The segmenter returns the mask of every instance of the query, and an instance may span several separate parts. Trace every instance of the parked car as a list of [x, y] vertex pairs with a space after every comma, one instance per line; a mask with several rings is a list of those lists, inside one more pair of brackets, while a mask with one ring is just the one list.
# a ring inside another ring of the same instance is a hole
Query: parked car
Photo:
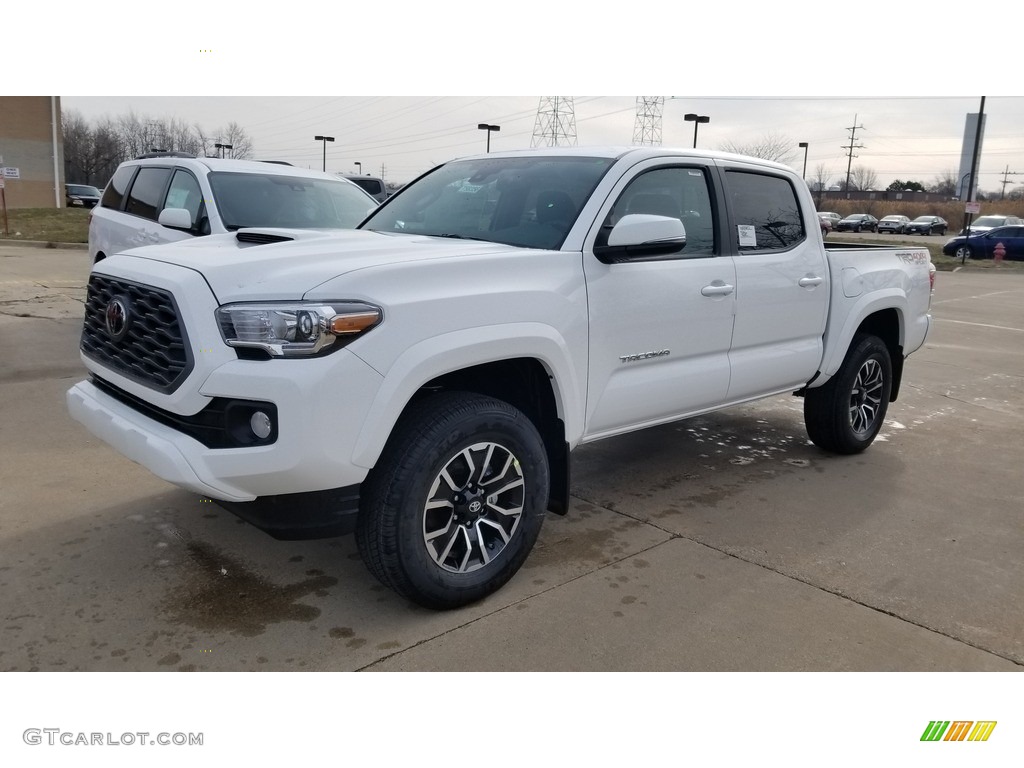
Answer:
[[332, 174], [267, 162], [196, 157], [179, 153], [158, 153], [122, 163], [106, 187], [99, 205], [92, 209], [89, 226], [89, 256], [94, 263], [118, 251], [134, 247], [171, 242], [258, 226], [302, 229], [355, 228], [379, 203], [359, 186]]
[[882, 218], [878, 223], [877, 228], [877, 232], [888, 232], [902, 234], [906, 232], [906, 227], [910, 222], [909, 217], [902, 215], [889, 215]]
[[88, 185], [76, 184], [65, 184], [65, 188], [66, 208], [79, 207], [92, 208], [99, 203], [102, 193], [97, 187]]
[[869, 214], [853, 214], [844, 218], [837, 223], [835, 227], [836, 231], [850, 231], [855, 232], [868, 231], [877, 232], [878, 219]]
[[984, 259], [994, 258], [996, 250], [1001, 243], [1004, 253], [1003, 258], [1010, 260], [1024, 260], [1024, 225], [1015, 225], [995, 228], [977, 233], [972, 232], [970, 236], [959, 235], [952, 238], [943, 245], [943, 253], [957, 258]]
[[831, 232], [833, 228], [833, 220], [826, 215], [818, 213], [818, 218], [823, 238], [827, 236], [829, 232]]
[[358, 185], [379, 202], [383, 202], [386, 198], [390, 196], [387, 191], [385, 183], [381, 178], [354, 174], [337, 174], [342, 178], [346, 179]]
[[828, 219], [830, 223], [832, 230], [835, 230], [837, 224], [843, 217], [835, 212], [819, 212], [818, 215], [819, 219], [824, 218]]
[[917, 217], [906, 225], [905, 230], [905, 234], [916, 234], [929, 235], [933, 234], [944, 235], [948, 227], [948, 223], [941, 217], [934, 215], [923, 215]]
[[[1000, 227], [1024, 223], [1019, 217], [1010, 215], [996, 214], [980, 216], [979, 218], [970, 223], [970, 230], [972, 234], [978, 232], [986, 232], [995, 228]], [[958, 235], [964, 235], [966, 230], [962, 228]]]

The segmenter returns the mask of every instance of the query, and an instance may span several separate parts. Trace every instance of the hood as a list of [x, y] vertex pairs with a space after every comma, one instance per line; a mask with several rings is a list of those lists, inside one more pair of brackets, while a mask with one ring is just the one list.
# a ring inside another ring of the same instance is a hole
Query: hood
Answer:
[[[248, 229], [233, 233], [203, 237], [183, 242], [125, 250], [121, 256], [167, 263], [191, 269], [203, 275], [220, 303], [263, 300], [296, 300], [323, 283], [353, 271], [405, 262], [508, 253], [522, 249], [498, 243], [354, 230], [310, 230]], [[245, 238], [262, 239], [288, 237], [290, 241], [259, 244], [239, 242], [239, 233]]]

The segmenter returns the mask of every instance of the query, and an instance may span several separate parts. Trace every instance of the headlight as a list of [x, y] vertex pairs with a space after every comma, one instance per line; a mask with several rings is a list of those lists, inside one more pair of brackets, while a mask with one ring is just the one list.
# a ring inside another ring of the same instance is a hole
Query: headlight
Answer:
[[292, 302], [259, 304], [230, 304], [216, 309], [216, 316], [224, 340], [230, 346], [260, 349], [275, 357], [306, 357], [329, 353], [343, 347], [349, 342], [378, 324], [382, 318], [381, 308], [357, 302]]

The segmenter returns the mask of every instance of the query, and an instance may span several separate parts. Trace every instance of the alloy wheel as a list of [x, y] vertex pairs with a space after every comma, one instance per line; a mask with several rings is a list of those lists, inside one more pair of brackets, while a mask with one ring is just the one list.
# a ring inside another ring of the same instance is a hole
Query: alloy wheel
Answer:
[[525, 500], [525, 482], [520, 462], [508, 448], [493, 442], [480, 442], [467, 447], [451, 458], [435, 477], [423, 508], [423, 541], [430, 558], [444, 570], [455, 573], [467, 573], [485, 567], [501, 554], [516, 532], [523, 512]]

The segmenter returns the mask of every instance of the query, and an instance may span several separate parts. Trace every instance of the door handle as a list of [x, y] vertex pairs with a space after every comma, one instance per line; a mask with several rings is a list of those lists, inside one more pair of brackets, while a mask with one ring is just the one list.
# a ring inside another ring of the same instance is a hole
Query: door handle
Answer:
[[813, 277], [806, 277], [799, 279], [798, 284], [802, 287], [814, 287], [821, 284], [823, 282], [823, 278], [819, 276]]
[[705, 286], [701, 289], [701, 294], [707, 297], [726, 296], [732, 294], [735, 288], [733, 285], [727, 284], [721, 281], [714, 281], [712, 284]]

